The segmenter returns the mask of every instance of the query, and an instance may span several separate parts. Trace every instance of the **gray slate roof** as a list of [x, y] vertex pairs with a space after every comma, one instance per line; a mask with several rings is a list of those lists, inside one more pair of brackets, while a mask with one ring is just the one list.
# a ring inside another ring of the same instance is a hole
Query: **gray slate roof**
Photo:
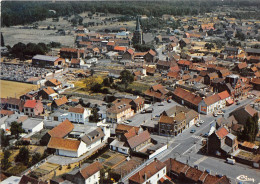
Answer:
[[42, 60], [46, 61], [50, 61], [54, 62], [60, 57], [55, 57], [43, 55], [37, 55], [32, 58], [33, 59]]

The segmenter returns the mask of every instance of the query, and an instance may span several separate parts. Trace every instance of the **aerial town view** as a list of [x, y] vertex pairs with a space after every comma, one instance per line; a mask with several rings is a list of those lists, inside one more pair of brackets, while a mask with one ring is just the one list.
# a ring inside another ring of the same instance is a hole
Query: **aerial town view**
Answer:
[[128, 0], [86, 1], [13, 1], [3, 0], [1, 4], [1, 11], [0, 114], [1, 142], [0, 157], [1, 161], [0, 184], [7, 184], [196, 184], [260, 184], [260, 15], [260, 0], [198, 0], [132, 1]]

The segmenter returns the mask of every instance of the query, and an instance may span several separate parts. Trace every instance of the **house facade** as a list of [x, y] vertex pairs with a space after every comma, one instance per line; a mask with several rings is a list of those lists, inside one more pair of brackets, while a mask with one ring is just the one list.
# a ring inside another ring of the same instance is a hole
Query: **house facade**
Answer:
[[24, 114], [29, 116], [30, 117], [35, 117], [41, 115], [44, 111], [43, 105], [41, 101], [39, 100], [27, 100], [24, 105], [23, 112], [24, 110]]
[[141, 170], [129, 178], [129, 184], [148, 184], [146, 183], [153, 184], [157, 184], [161, 178], [163, 178], [166, 174], [166, 166], [165, 164], [161, 162], [156, 159], [153, 162], [146, 166]]
[[108, 122], [117, 123], [125, 120], [133, 116], [134, 112], [131, 108], [132, 107], [128, 104], [122, 103], [124, 102], [120, 102], [113, 105], [113, 106], [108, 109], [106, 113], [106, 117]]

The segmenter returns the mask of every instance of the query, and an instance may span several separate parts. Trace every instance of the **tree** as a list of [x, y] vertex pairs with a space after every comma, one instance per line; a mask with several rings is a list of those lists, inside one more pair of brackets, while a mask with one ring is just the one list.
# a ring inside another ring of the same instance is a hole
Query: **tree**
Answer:
[[20, 133], [23, 133], [24, 131], [22, 128], [22, 124], [20, 123], [18, 123], [14, 121], [14, 122], [11, 123], [11, 125], [10, 132], [11, 130], [11, 135], [15, 135], [15, 138], [18, 139]]
[[259, 118], [257, 112], [253, 117], [249, 117], [247, 121], [245, 127], [244, 125], [244, 129], [242, 133], [239, 137], [240, 137], [240, 139], [251, 142], [254, 142], [259, 129], [258, 124], [258, 120]]
[[11, 164], [9, 160], [9, 158], [11, 154], [9, 150], [5, 150], [4, 153], [4, 157], [1, 161], [1, 169], [6, 170], [11, 166]]
[[5, 131], [2, 129], [1, 130], [1, 141], [0, 139], [1, 143], [1, 146], [4, 147], [9, 146], [9, 139], [7, 135], [5, 135]]
[[92, 113], [90, 117], [89, 116], [89, 121], [92, 122], [98, 122], [99, 120], [99, 114], [98, 113], [99, 109], [97, 107], [93, 107], [95, 108], [92, 108], [91, 113]]
[[126, 70], [121, 71], [120, 74], [121, 83], [125, 85], [125, 89], [126, 89], [128, 85], [134, 81], [134, 77], [132, 73], [129, 71], [125, 69]]
[[212, 50], [210, 49], [214, 48], [214, 44], [210, 43], [206, 43], [205, 46], [208, 50]]
[[15, 158], [15, 162], [21, 162], [25, 165], [28, 165], [29, 161], [29, 156], [30, 158], [29, 151], [26, 147], [22, 147], [22, 149], [21, 147], [18, 154]]
[[95, 72], [92, 68], [90, 71], [91, 76], [93, 76]]
[[1, 31], [1, 47], [4, 47], [5, 45], [3, 35]]
[[108, 77], [104, 79], [102, 83], [103, 83], [104, 86], [109, 87], [113, 84], [114, 80], [112, 77]]
[[41, 162], [42, 156], [40, 153], [37, 152], [33, 154], [30, 164], [32, 166], [39, 162], [40, 160]]
[[102, 91], [102, 86], [103, 88], [102, 84], [96, 83], [92, 86], [91, 86], [90, 90], [95, 93], [101, 93]]

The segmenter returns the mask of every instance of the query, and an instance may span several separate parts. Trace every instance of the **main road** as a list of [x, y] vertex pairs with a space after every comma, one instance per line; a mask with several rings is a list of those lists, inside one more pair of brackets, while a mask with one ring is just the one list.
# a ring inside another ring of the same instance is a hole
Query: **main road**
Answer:
[[[162, 153], [157, 156], [159, 160], [164, 161], [169, 158], [174, 158], [188, 164], [192, 166], [197, 165], [201, 170], [208, 169], [213, 174], [218, 174], [227, 175], [231, 179], [232, 183], [236, 183], [240, 181], [242, 177], [251, 179], [251, 180], [243, 183], [260, 183], [260, 174], [259, 170], [253, 168], [248, 166], [237, 163], [234, 165], [227, 164], [225, 160], [201, 154], [199, 150], [202, 146], [202, 140], [205, 139], [199, 135], [203, 134], [208, 133], [210, 129], [210, 125], [216, 122], [217, 117], [210, 115], [200, 115], [200, 119], [205, 121], [200, 127], [193, 126], [185, 130], [180, 134], [174, 138], [155, 135], [151, 136], [159, 142], [168, 143], [168, 149]], [[154, 110], [153, 114], [137, 114], [131, 118], [132, 122], [129, 124], [135, 126], [140, 126], [144, 120], [149, 121], [154, 115], [158, 115], [162, 112], [178, 104], [174, 101], [170, 103], [164, 102], [164, 106], [158, 106], [158, 103], [156, 103], [152, 106]], [[239, 105], [234, 104], [224, 109], [225, 110], [224, 117], [228, 117], [231, 112], [238, 108], [251, 103], [254, 99], [245, 99], [241, 100]], [[137, 168], [133, 171], [123, 178], [123, 182], [127, 183], [127, 179], [139, 170], [140, 170], [147, 164], [151, 163], [153, 160], [147, 160], [144, 164]], [[196, 130], [195, 134], [190, 133], [191, 128]]]

